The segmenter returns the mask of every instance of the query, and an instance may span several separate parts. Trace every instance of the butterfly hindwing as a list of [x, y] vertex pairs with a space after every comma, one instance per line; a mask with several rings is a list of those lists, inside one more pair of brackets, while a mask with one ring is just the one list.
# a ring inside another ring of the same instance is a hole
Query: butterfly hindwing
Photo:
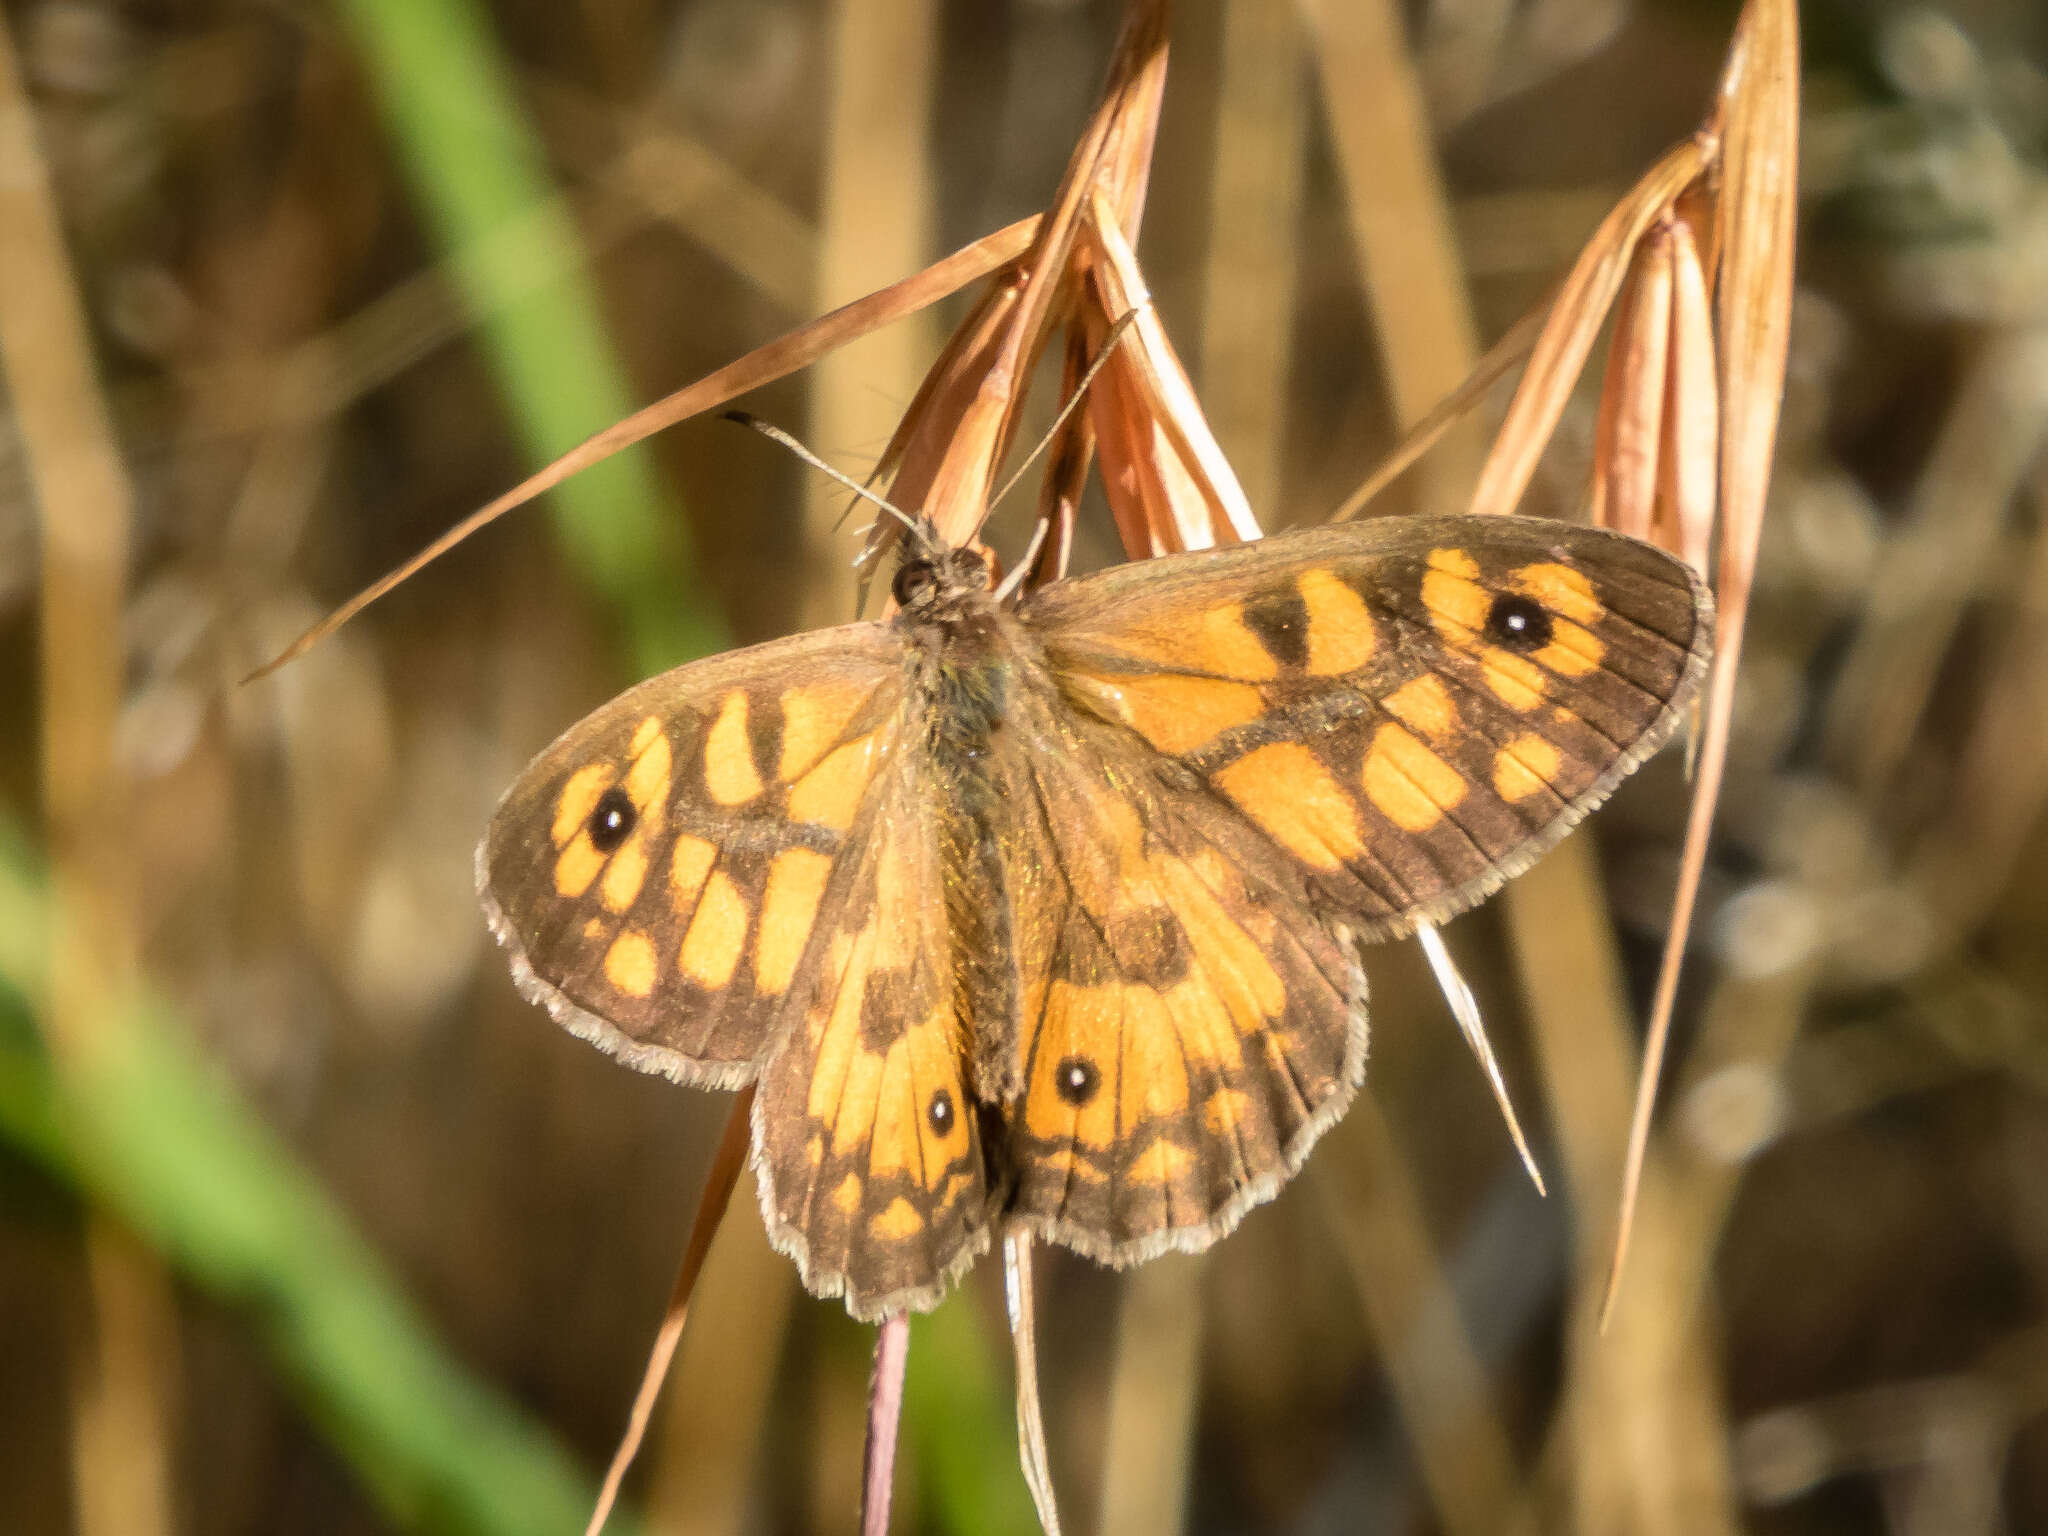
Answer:
[[957, 1015], [936, 824], [922, 760], [906, 754], [891, 764], [866, 809], [832, 904], [836, 915], [807, 961], [803, 1013], [792, 1021], [765, 1065], [754, 1110], [754, 1155], [765, 1223], [776, 1246], [793, 1256], [813, 1293], [844, 1296], [850, 1312], [860, 1319], [929, 1306], [989, 1241], [989, 1211], [979, 1116], [968, 1084], [969, 1025]]
[[770, 643], [665, 673], [623, 694], [569, 730], [533, 762], [502, 800], [478, 852], [478, 883], [494, 929], [513, 952], [515, 977], [561, 1023], [635, 1066], [693, 1083], [730, 1087], [750, 1079], [802, 977], [815, 927], [831, 922], [832, 876], [878, 768], [894, 751], [902, 717], [902, 641], [882, 624], [858, 624]]
[[1412, 517], [1352, 525], [1113, 571], [1046, 589], [1024, 609], [1066, 694], [1079, 710], [1127, 727], [1149, 746], [1193, 771], [1309, 873], [1323, 902], [1353, 917], [1367, 937], [1383, 937], [1469, 908], [1551, 846], [1675, 728], [1706, 664], [1710, 608], [1704, 589], [1680, 563], [1621, 536], [1539, 520]]
[[1107, 1263], [1132, 1263], [1169, 1248], [1199, 1250], [1230, 1229], [1247, 1208], [1270, 1197], [1347, 1103], [1364, 1072], [1364, 977], [1349, 935], [1311, 912], [1305, 883], [1207, 795], [1159, 776], [1156, 758], [1108, 727], [1025, 703], [1013, 711], [1002, 771], [1010, 786], [1014, 880], [1022, 995], [1022, 1094], [1011, 1110], [1009, 1219]]

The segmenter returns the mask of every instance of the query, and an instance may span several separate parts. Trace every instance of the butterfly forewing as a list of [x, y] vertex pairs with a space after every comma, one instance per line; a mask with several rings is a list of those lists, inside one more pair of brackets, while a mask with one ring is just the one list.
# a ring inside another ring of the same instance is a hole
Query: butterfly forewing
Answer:
[[523, 988], [566, 1026], [636, 1066], [692, 1083], [729, 1087], [749, 1079], [802, 981], [814, 930], [834, 920], [832, 876], [879, 767], [896, 751], [903, 710], [902, 642], [882, 624], [859, 624], [780, 641], [677, 669], [630, 690], [572, 728], [531, 764], [501, 802], [478, 854], [480, 890]]
[[1706, 663], [1710, 608], [1704, 589], [1681, 563], [1619, 536], [1532, 519], [1403, 518], [1297, 535], [1178, 560], [1136, 565], [1048, 589], [1025, 610], [1075, 708], [1127, 727], [1153, 749], [1196, 773], [1310, 874], [1323, 902], [1353, 917], [1368, 938], [1406, 931], [1419, 919], [1440, 920], [1477, 902], [1554, 843], [1674, 729]]

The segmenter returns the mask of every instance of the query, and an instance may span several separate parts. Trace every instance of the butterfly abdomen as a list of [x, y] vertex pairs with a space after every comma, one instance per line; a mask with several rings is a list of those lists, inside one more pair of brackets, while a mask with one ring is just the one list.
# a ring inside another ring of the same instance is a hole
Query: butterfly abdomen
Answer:
[[995, 745], [1016, 678], [996, 614], [970, 612], [931, 632], [921, 679], [931, 782], [938, 825], [957, 1017], [968, 1031], [977, 1097], [986, 1103], [1008, 1102], [1022, 1087], [1018, 1059], [1019, 998], [1012, 926], [1013, 899], [1007, 885], [1003, 856], [1003, 794], [995, 779]]

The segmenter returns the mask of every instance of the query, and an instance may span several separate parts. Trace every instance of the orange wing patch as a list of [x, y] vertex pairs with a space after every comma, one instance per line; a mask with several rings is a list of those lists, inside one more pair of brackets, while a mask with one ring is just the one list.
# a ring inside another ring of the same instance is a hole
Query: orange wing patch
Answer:
[[603, 794], [618, 777], [618, 768], [608, 760], [586, 764], [569, 775], [557, 797], [550, 839], [557, 849], [565, 848], [584, 827]]
[[870, 734], [835, 749], [793, 783], [788, 791], [787, 810], [792, 821], [815, 824], [841, 834], [849, 829], [872, 780], [879, 754], [878, 734]]
[[1593, 630], [1608, 614], [1585, 573], [1555, 561], [1529, 563], [1508, 572], [1507, 587], [1532, 602], [1542, 612], [1546, 637], [1522, 654], [1488, 640], [1487, 633], [1496, 611], [1496, 595], [1480, 584], [1478, 565], [1463, 551], [1441, 549], [1431, 552], [1422, 582], [1422, 601], [1444, 642], [1479, 656], [1487, 684], [1501, 700], [1519, 713], [1533, 713], [1549, 695], [1545, 674], [1577, 679], [1600, 670], [1607, 660], [1606, 645]]
[[763, 785], [754, 761], [752, 736], [749, 731], [749, 706], [747, 690], [736, 688], [727, 693], [706, 738], [704, 750], [704, 785], [711, 800], [722, 807], [735, 807], [751, 801], [761, 793]]
[[1253, 682], [1271, 680], [1279, 675], [1279, 665], [1272, 653], [1247, 624], [1246, 605], [1233, 599], [1194, 610], [1183, 610], [1118, 629], [1110, 643], [1114, 653], [1137, 664], [1131, 671], [1153, 670]]
[[1377, 728], [1367, 752], [1362, 775], [1363, 786], [1373, 805], [1404, 831], [1421, 832], [1431, 829], [1464, 800], [1468, 784], [1460, 773], [1400, 725], [1390, 724]]
[[1296, 582], [1306, 610], [1306, 672], [1315, 677], [1333, 677], [1357, 672], [1371, 662], [1378, 649], [1378, 631], [1370, 610], [1359, 593], [1331, 569], [1315, 568], [1301, 573]]
[[731, 878], [721, 870], [714, 870], [706, 883], [681, 944], [678, 964], [683, 975], [698, 985], [714, 991], [723, 989], [730, 981], [745, 951], [750, 914], [747, 902]]
[[1424, 737], [1437, 742], [1449, 742], [1458, 738], [1464, 729], [1464, 722], [1444, 682], [1432, 674], [1425, 673], [1398, 688], [1384, 702], [1383, 708], [1392, 718]]
[[599, 888], [605, 910], [618, 915], [630, 910], [639, 897], [653, 849], [664, 825], [672, 778], [672, 749], [658, 721], [648, 720], [634, 737], [635, 754], [621, 785], [636, 817], [630, 835], [613, 851]]
[[673, 909], [677, 916], [687, 919], [693, 914], [707, 879], [717, 859], [717, 849], [711, 842], [691, 834], [682, 834], [676, 839], [671, 855], [670, 892]]
[[605, 973], [610, 982], [621, 991], [634, 998], [644, 998], [651, 994], [656, 980], [657, 964], [653, 944], [644, 934], [629, 931], [619, 935], [607, 950], [604, 965]]
[[1559, 563], [1543, 562], [1523, 566], [1509, 573], [1509, 586], [1540, 605], [1551, 618], [1552, 639], [1532, 653], [1531, 660], [1562, 676], [1576, 678], [1595, 672], [1606, 663], [1606, 646], [1593, 630], [1606, 616], [1606, 609], [1595, 596], [1590, 580], [1581, 572]]
[[1107, 676], [1075, 673], [1069, 680], [1073, 691], [1097, 713], [1133, 728], [1156, 749], [1178, 755], [1201, 749], [1227, 730], [1255, 722], [1265, 711], [1264, 696], [1257, 687], [1239, 682], [1167, 672]]
[[1560, 781], [1562, 755], [1558, 747], [1539, 736], [1523, 734], [1497, 750], [1494, 760], [1492, 780], [1496, 793], [1509, 802], [1522, 802], [1542, 794]]
[[754, 967], [756, 988], [765, 995], [778, 995], [787, 990], [804, 953], [832, 866], [830, 857], [809, 849], [795, 848], [778, 853], [770, 864], [762, 904]]
[[1482, 639], [1495, 599], [1479, 582], [1479, 567], [1465, 551], [1440, 548], [1430, 553], [1421, 589], [1422, 600], [1442, 641], [1453, 647], [1478, 654], [1487, 685], [1506, 705], [1522, 714], [1538, 709], [1546, 697], [1542, 672], [1531, 660]]
[[1316, 869], [1334, 870], [1356, 857], [1364, 844], [1355, 802], [1310, 747], [1291, 741], [1258, 747], [1218, 770], [1213, 778], [1233, 802], [1288, 851]]
[[835, 682], [824, 684], [791, 686], [777, 700], [782, 714], [781, 744], [776, 776], [783, 783], [792, 783], [804, 775], [826, 751], [841, 740], [846, 728], [868, 699], [870, 690], [848, 682]]

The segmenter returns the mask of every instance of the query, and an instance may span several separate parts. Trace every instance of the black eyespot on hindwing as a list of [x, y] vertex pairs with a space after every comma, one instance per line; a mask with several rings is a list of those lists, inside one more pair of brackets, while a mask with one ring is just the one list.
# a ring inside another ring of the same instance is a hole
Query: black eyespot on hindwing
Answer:
[[1100, 1071], [1093, 1062], [1084, 1057], [1072, 1056], [1062, 1060], [1055, 1066], [1054, 1081], [1057, 1092], [1064, 1101], [1077, 1108], [1084, 1106], [1093, 1098], [1100, 1085]]

